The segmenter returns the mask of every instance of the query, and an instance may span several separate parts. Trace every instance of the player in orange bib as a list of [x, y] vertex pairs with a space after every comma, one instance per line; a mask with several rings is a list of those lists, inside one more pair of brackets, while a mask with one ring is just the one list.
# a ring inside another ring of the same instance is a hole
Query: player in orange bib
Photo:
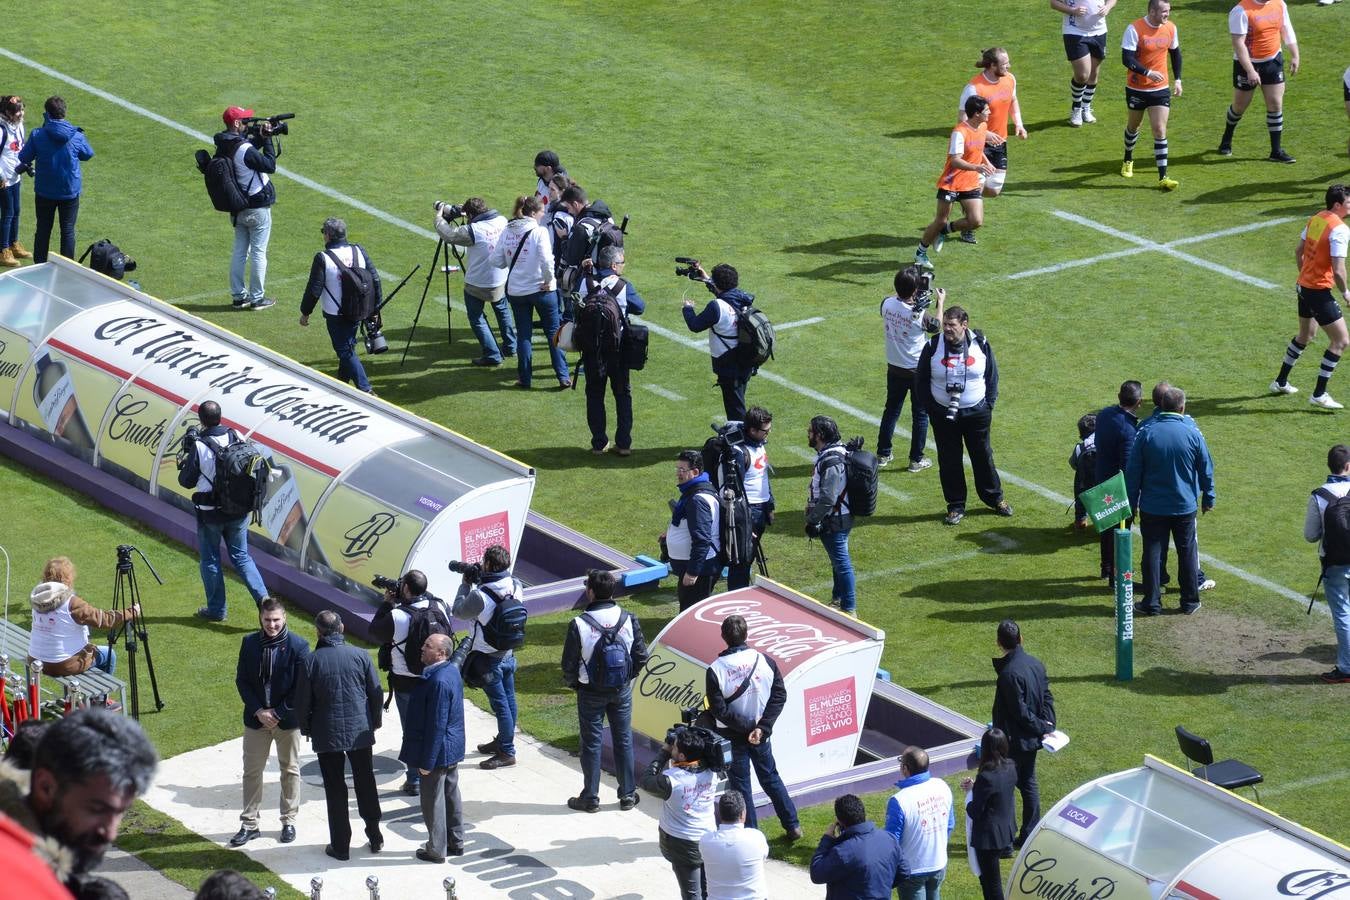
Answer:
[[[982, 225], [982, 181], [996, 171], [984, 153], [988, 132], [989, 102], [975, 94], [966, 100], [963, 107], [966, 120], [957, 124], [950, 137], [946, 164], [937, 184], [937, 208], [935, 218], [924, 231], [915, 256], [915, 264], [929, 269], [934, 268], [928, 256], [930, 245], [936, 253], [940, 251], [946, 235], [953, 231], [973, 231]], [[958, 200], [961, 204], [964, 216], [952, 224], [948, 222], [951, 205]]]
[[1328, 382], [1350, 341], [1350, 335], [1340, 306], [1332, 292], [1333, 287], [1343, 300], [1350, 303], [1347, 281], [1346, 259], [1350, 240], [1350, 227], [1344, 221], [1350, 213], [1350, 188], [1343, 184], [1333, 184], [1325, 191], [1325, 210], [1317, 213], [1308, 220], [1296, 249], [1295, 262], [1299, 269], [1297, 288], [1299, 333], [1289, 344], [1277, 378], [1269, 385], [1272, 393], [1293, 394], [1299, 390], [1287, 382], [1291, 371], [1320, 326], [1327, 333], [1329, 345], [1322, 358], [1319, 375], [1309, 403], [1327, 409], [1339, 409], [1343, 407], [1326, 392]]
[[1281, 147], [1283, 124], [1282, 106], [1285, 84], [1281, 41], [1288, 48], [1290, 56], [1289, 73], [1297, 74], [1300, 63], [1297, 41], [1284, 0], [1241, 0], [1229, 13], [1229, 30], [1234, 50], [1233, 78], [1234, 98], [1226, 114], [1226, 127], [1217, 152], [1226, 156], [1232, 154], [1232, 140], [1236, 127], [1252, 100], [1255, 89], [1260, 84], [1267, 110], [1266, 117], [1271, 149], [1268, 160], [1293, 164], [1296, 160]]
[[[1121, 171], [1123, 177], [1133, 177], [1133, 153], [1138, 137], [1138, 127], [1147, 111], [1154, 140], [1154, 155], [1159, 174], [1158, 187], [1167, 192], [1179, 186], [1177, 181], [1168, 177], [1168, 152], [1167, 129], [1171, 97], [1182, 95], [1182, 57], [1176, 25], [1170, 21], [1170, 3], [1166, 0], [1149, 0], [1147, 15], [1127, 26], [1122, 38], [1122, 61], [1128, 70], [1126, 90], [1127, 122], [1124, 134], [1124, 159]], [[1170, 57], [1173, 79], [1169, 89], [1167, 68]]]
[[[995, 168], [995, 172], [986, 178], [983, 188], [983, 198], [997, 197], [1004, 186], [1008, 166], [1007, 145], [1009, 119], [1011, 118], [1015, 134], [1024, 141], [1028, 136], [1022, 120], [1016, 89], [1016, 79], [1010, 70], [1010, 58], [1002, 47], [993, 47], [984, 51], [976, 67], [982, 69], [966, 85], [958, 101], [958, 121], [965, 121], [964, 103], [971, 96], [981, 96], [989, 102], [988, 135], [985, 150], [986, 157]], [[977, 242], [972, 231], [963, 231], [960, 238], [963, 242], [973, 244]]]

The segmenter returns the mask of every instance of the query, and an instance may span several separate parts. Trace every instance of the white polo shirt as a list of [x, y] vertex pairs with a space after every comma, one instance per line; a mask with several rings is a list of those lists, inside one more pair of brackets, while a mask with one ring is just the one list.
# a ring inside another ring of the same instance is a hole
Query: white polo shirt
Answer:
[[768, 853], [767, 839], [759, 829], [746, 829], [742, 823], [729, 824], [719, 824], [717, 830], [703, 835], [699, 843], [707, 884], [707, 900], [766, 900], [767, 890], [764, 874], [764, 863]]

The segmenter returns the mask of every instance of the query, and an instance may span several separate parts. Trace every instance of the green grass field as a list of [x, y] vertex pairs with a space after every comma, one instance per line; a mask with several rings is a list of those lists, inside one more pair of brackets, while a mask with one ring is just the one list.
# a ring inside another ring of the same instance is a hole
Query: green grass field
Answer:
[[[0, 55], [0, 87], [25, 96], [35, 126], [44, 96], [61, 93], [98, 154], [85, 168], [79, 247], [107, 235], [138, 260], [145, 291], [331, 374], [336, 366], [322, 329], [297, 327], [299, 297], [323, 217], [339, 214], [385, 272], [425, 268], [385, 313], [391, 345], [403, 348], [434, 244], [425, 238], [433, 200], [481, 195], [502, 210], [533, 187], [532, 155], [549, 146], [590, 193], [631, 217], [627, 273], [648, 302], [652, 361], [635, 379], [635, 454], [628, 460], [590, 456], [581, 393], [510, 389], [514, 371], [471, 368], [478, 349], [458, 310], [448, 347], [438, 280], [403, 369], [395, 351], [365, 363], [380, 396], [536, 466], [535, 509], [631, 553], [653, 552], [673, 492], [674, 453], [702, 443], [721, 407], [704, 351], [687, 344], [679, 301], [704, 298], [702, 286], [672, 277], [674, 255], [733, 263], [776, 323], [824, 319], [781, 332], [777, 358], [750, 386], [748, 398], [776, 414], [771, 450], [780, 515], [765, 544], [774, 577], [816, 596], [828, 594], [829, 568], [820, 547], [801, 538], [807, 419], [824, 412], [873, 445], [885, 391], [878, 304], [928, 221], [957, 97], [983, 47], [1009, 49], [1030, 140], [1013, 142], [1007, 191], [988, 205], [978, 248], [954, 244], [937, 257], [938, 281], [994, 344], [1002, 376], [993, 443], [1015, 519], [975, 511], [959, 528], [946, 528], [936, 469], [915, 476], [890, 467], [879, 512], [852, 534], [861, 616], [889, 633], [883, 664], [898, 682], [983, 722], [989, 716], [995, 622], [1012, 615], [1048, 668], [1071, 748], [1041, 765], [1046, 806], [1087, 779], [1137, 764], [1145, 751], [1178, 761], [1172, 728], [1181, 722], [1265, 773], [1267, 806], [1345, 842], [1347, 694], [1312, 677], [1333, 664], [1334, 638], [1323, 606], [1308, 618], [1295, 598], [1316, 580], [1315, 553], [1300, 537], [1307, 492], [1323, 479], [1326, 447], [1344, 439], [1343, 419], [1308, 407], [1321, 339], [1293, 373], [1299, 396], [1265, 395], [1294, 326], [1292, 247], [1328, 183], [1348, 175], [1341, 89], [1348, 7], [1293, 6], [1304, 66], [1288, 83], [1285, 143], [1298, 165], [1270, 165], [1260, 101], [1246, 114], [1230, 159], [1213, 155], [1231, 92], [1226, 0], [1186, 0], [1172, 6], [1185, 54], [1185, 94], [1173, 102], [1169, 139], [1176, 193], [1158, 193], [1145, 132], [1133, 181], [1118, 177], [1124, 110], [1118, 36], [1145, 4], [1126, 0], [1113, 13], [1094, 126], [1067, 127], [1068, 79], [1056, 15], [1040, 0], [1010, 0], [995, 9], [946, 0], [846, 4], [559, 3], [509, 7], [358, 2], [328, 9], [259, 3], [168, 5], [153, 13], [95, 0], [27, 21]], [[1199, 526], [1206, 570], [1219, 582], [1197, 616], [1142, 620], [1136, 624], [1136, 679], [1114, 681], [1112, 599], [1096, 578], [1096, 541], [1073, 533], [1064, 505], [1077, 417], [1110, 403], [1124, 378], [1181, 385], [1215, 455], [1218, 506]], [[162, 571], [163, 589], [141, 574], [167, 708], [144, 721], [165, 755], [234, 737], [239, 728], [232, 676], [238, 637], [252, 626], [236, 580], [229, 625], [208, 630], [189, 618], [201, 600], [194, 556], [2, 461], [0, 541], [14, 557], [13, 612], [49, 554], [73, 556], [88, 600], [106, 602], [115, 543], [138, 543]], [[228, 104], [296, 114], [280, 165], [312, 182], [279, 177], [268, 277], [277, 308], [252, 315], [230, 310], [226, 283], [232, 231], [208, 203], [191, 156], [203, 143], [125, 104], [209, 135]], [[556, 674], [565, 617], [546, 620], [521, 662], [523, 727], [563, 746], [576, 745], [574, 715]], [[649, 637], [675, 610], [666, 590], [638, 601]], [[1134, 248], [1141, 252], [1026, 278], [1007, 276]], [[978, 890], [959, 863], [949, 877], [954, 897]], [[810, 836], [833, 817], [823, 806], [805, 816]], [[33, 207], [27, 187], [20, 240], [31, 239]], [[805, 862], [811, 841], [782, 854]], [[194, 884], [190, 859], [174, 876]], [[1331, 392], [1350, 398], [1343, 372]]]

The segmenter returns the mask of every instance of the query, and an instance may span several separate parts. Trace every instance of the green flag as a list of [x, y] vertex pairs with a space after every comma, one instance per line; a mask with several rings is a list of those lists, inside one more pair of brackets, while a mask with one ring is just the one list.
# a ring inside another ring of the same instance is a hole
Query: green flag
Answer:
[[1115, 476], [1096, 486], [1083, 491], [1078, 497], [1099, 533], [1103, 532], [1132, 516], [1123, 473], [1118, 472]]

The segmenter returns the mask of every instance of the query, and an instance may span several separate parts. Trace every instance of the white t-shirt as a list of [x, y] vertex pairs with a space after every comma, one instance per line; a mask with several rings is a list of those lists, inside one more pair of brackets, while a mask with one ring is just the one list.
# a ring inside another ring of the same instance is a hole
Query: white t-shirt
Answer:
[[949, 156], [961, 156], [964, 152], [964, 137], [963, 132], [959, 129], [954, 129], [951, 133], [948, 152]]
[[705, 833], [698, 841], [707, 881], [707, 900], [764, 900], [768, 895], [763, 869], [768, 853], [767, 840], [761, 831], [738, 824], [719, 824], [716, 831]]
[[887, 361], [889, 365], [911, 370], [915, 368], [927, 337], [924, 327], [925, 312], [917, 309], [891, 295], [883, 301], [880, 312], [884, 325]]
[[1107, 33], [1106, 15], [1102, 11], [1105, 4], [1104, 0], [1077, 0], [1078, 4], [1084, 6], [1089, 10], [1086, 16], [1064, 15], [1062, 33], [1070, 35], [1090, 36], [1103, 35]]
[[747, 469], [743, 477], [743, 487], [747, 501], [752, 504], [767, 503], [770, 498], [768, 479], [769, 465], [767, 461], [767, 451], [765, 443], [754, 447], [747, 443], [742, 446], [747, 455]]
[[[1248, 32], [1248, 18], [1242, 6], [1236, 4], [1229, 13], [1229, 34], [1237, 36], [1246, 36]], [[1282, 34], [1283, 44], [1296, 44], [1296, 37], [1286, 4], [1283, 11]], [[1274, 56], [1252, 58], [1252, 62], [1263, 62], [1274, 58]], [[1233, 59], [1237, 59], [1236, 52]]]

